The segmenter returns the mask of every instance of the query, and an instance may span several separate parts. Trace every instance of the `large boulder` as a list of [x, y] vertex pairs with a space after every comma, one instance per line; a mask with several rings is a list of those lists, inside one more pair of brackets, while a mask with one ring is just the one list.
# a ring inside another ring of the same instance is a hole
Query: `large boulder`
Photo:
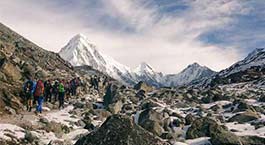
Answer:
[[154, 90], [155, 89], [151, 86], [142, 81], [141, 81], [133, 87], [135, 88], [133, 89], [140, 91], [138, 90], [142, 90], [146, 92], [150, 92]]
[[164, 142], [159, 138], [151, 134], [150, 133], [134, 123], [134, 121], [128, 117], [120, 115], [114, 115], [110, 117], [109, 117], [99, 129], [81, 138], [77, 141], [75, 145], [169, 145], [169, 143]]
[[123, 104], [123, 101], [125, 96], [120, 92], [119, 93], [118, 86], [114, 84], [110, 84], [107, 88], [107, 90], [103, 100], [103, 103], [104, 105], [107, 109], [109, 111], [113, 114], [116, 114], [120, 112], [122, 108]]
[[259, 119], [260, 117], [257, 113], [249, 110], [248, 111], [241, 113], [239, 113], [231, 117], [228, 121], [231, 122], [245, 123], [251, 121]]
[[188, 114], [185, 118], [185, 125], [189, 125], [192, 124], [193, 121], [196, 120], [196, 116], [195, 118], [192, 114]]
[[163, 134], [164, 130], [160, 125], [158, 122], [152, 120], [148, 120], [146, 121], [142, 124], [141, 125], [143, 128], [154, 134], [158, 136], [161, 136]]
[[163, 127], [164, 125], [163, 121], [163, 117], [162, 113], [159, 113], [152, 109], [146, 109], [140, 113], [138, 122], [140, 126], [141, 126], [147, 130], [155, 134], [156, 135], [161, 136], [164, 131]]
[[139, 124], [142, 124], [146, 121], [151, 120], [159, 122], [159, 124], [162, 124], [163, 120], [163, 116], [162, 113], [160, 113], [156, 111], [151, 108], [152, 109], [146, 109], [140, 113], [139, 118]]
[[217, 145], [236, 145], [241, 144], [240, 138], [238, 137], [234, 134], [230, 132], [229, 132], [227, 128], [218, 124], [216, 121], [206, 117], [204, 118], [198, 119], [193, 122], [191, 126], [188, 130], [186, 136], [187, 139], [193, 139], [201, 137], [211, 137], [211, 140], [212, 144]]
[[21, 78], [22, 77], [20, 71], [18, 67], [17, 67], [13, 64], [9, 62], [6, 62], [3, 66], [2, 71], [5, 75], [13, 81], [19, 81]]
[[242, 137], [241, 138], [241, 139], [244, 145], [264, 145], [265, 143], [265, 138], [264, 137], [254, 136], [244, 136]]
[[111, 104], [109, 104], [108, 109], [112, 114], [118, 114], [122, 109], [123, 104], [120, 100]]

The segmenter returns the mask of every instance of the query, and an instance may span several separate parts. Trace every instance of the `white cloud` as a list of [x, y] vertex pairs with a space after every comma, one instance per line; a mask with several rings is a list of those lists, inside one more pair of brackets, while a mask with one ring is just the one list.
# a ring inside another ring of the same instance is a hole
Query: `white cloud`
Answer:
[[[0, 22], [2, 22], [43, 47], [49, 50], [58, 51], [71, 37], [77, 33], [83, 33], [105, 53], [113, 57], [122, 63], [132, 67], [134, 67], [143, 61], [151, 64], [156, 70], [168, 73], [175, 73], [180, 71], [189, 64], [195, 62], [208, 66], [215, 70], [219, 70], [229, 66], [241, 57], [237, 50], [231, 48], [227, 49], [221, 48], [217, 46], [204, 44], [196, 39], [199, 35], [218, 27], [224, 27], [234, 21], [231, 15], [236, 13], [241, 14], [248, 13], [248, 9], [241, 6], [240, 1], [222, 0], [209, 0], [191, 1], [187, 4], [191, 7], [180, 15], [176, 14], [161, 14], [158, 10], [156, 6], [151, 7], [149, 3], [142, 0], [137, 1], [133, 0], [102, 0], [103, 6], [93, 13], [92, 11], [88, 18], [82, 16], [87, 15], [86, 10], [80, 7], [80, 10], [62, 12], [57, 5], [53, 5], [53, 1], [44, 1], [38, 2], [31, 0], [27, 1], [12, 0], [8, 1], [0, 1]], [[125, 26], [119, 26], [122, 28], [109, 29], [108, 26], [103, 26], [102, 15], [106, 15], [120, 21]], [[127, 27], [133, 28], [134, 32], [129, 32], [122, 30]], [[90, 9], [94, 10], [93, 6], [89, 6], [85, 9]], [[81, 4], [85, 2], [80, 0]]]

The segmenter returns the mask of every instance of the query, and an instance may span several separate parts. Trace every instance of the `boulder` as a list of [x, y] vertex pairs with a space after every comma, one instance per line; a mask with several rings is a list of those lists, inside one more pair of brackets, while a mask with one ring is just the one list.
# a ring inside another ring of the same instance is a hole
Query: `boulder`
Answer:
[[152, 99], [146, 99], [148, 100], [144, 100], [141, 104], [142, 105], [140, 105], [142, 110], [146, 109], [150, 109], [156, 107], [160, 107], [160, 106], [157, 102]]
[[20, 72], [19, 68], [16, 67], [16, 66], [9, 62], [6, 62], [3, 66], [2, 71], [7, 77], [8, 78], [12, 79], [12, 81], [19, 81], [21, 78], [22, 77]]
[[218, 124], [216, 121], [206, 117], [204, 118], [198, 119], [193, 122], [191, 126], [188, 130], [186, 136], [187, 139], [193, 139], [201, 137], [211, 137], [211, 140], [212, 144], [217, 145], [237, 145], [241, 143], [240, 138], [231, 132], [229, 132], [227, 128]]
[[257, 100], [260, 102], [265, 102], [265, 95], [263, 95]]
[[215, 105], [211, 107], [210, 106], [210, 110], [212, 110], [216, 112], [221, 109], [222, 109], [222, 106], [217, 104]]
[[130, 118], [126, 116], [118, 115], [114, 115], [110, 117], [109, 117], [99, 129], [81, 138], [77, 141], [75, 145], [169, 145], [169, 143], [163, 141], [159, 138], [151, 134], [150, 133], [134, 123], [134, 121]]
[[16, 115], [16, 111], [12, 108], [7, 106], [5, 106], [5, 110], [8, 114], [12, 115]]
[[264, 137], [254, 136], [244, 136], [240, 137], [244, 145], [264, 145], [265, 143], [265, 138]]
[[185, 118], [185, 125], [189, 125], [193, 123], [192, 122], [196, 119], [192, 114], [188, 114]]
[[142, 124], [141, 125], [143, 128], [154, 134], [158, 136], [161, 136], [163, 134], [164, 130], [159, 124], [158, 122], [152, 120], [148, 120], [146, 121]]
[[117, 101], [117, 102], [110, 104], [109, 103], [108, 109], [112, 114], [116, 114], [120, 112], [122, 108], [123, 104], [121, 101]]
[[241, 113], [235, 115], [231, 117], [228, 121], [231, 122], [245, 123], [251, 121], [259, 119], [260, 117], [257, 113], [249, 110], [248, 111]]
[[236, 109], [232, 112], [242, 112], [247, 110], [251, 110], [255, 111], [255, 110], [252, 106], [247, 104], [244, 100], [236, 100], [232, 103], [235, 105], [237, 105]]
[[141, 81], [133, 87], [135, 88], [133, 89], [138, 90], [142, 90], [146, 92], [150, 92], [154, 90], [155, 89], [151, 86], [150, 86], [144, 82], [142, 81]]

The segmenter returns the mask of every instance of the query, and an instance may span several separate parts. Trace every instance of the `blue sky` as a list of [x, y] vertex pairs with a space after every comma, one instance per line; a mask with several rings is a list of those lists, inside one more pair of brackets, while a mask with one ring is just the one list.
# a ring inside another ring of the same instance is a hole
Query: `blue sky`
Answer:
[[144, 61], [148, 63], [158, 71], [169, 73], [175, 73], [180, 71], [190, 63], [197, 62], [202, 65], [205, 65], [215, 70], [221, 70], [241, 59], [256, 48], [264, 47], [265, 37], [265, 0], [157, 0], [37, 0], [0, 0], [0, 21], [44, 48], [53, 51], [58, 52], [75, 34], [82, 33], [104, 53], [112, 57], [122, 63], [133, 68]]

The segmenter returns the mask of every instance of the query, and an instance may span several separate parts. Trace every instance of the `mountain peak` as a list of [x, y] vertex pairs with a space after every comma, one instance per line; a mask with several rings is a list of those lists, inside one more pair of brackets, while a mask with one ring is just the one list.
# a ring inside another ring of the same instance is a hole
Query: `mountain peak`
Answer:
[[188, 65], [188, 69], [190, 67], [197, 67], [195, 68], [199, 67], [203, 67], [200, 65], [196, 62], [195, 62], [192, 64]]
[[87, 39], [87, 38], [84, 34], [80, 33], [78, 34], [77, 34], [72, 38], [75, 39]]
[[265, 48], [256, 48], [256, 49], [252, 51], [252, 52], [248, 54], [247, 58], [254, 56], [260, 53], [265, 52]]
[[150, 65], [145, 62], [142, 62], [142, 64], [141, 62], [139, 66], [143, 68], [152, 68]]
[[148, 64], [145, 62], [141, 62], [143, 63], [139, 63], [141, 64], [136, 68], [134, 72], [138, 74], [142, 74], [146, 72], [150, 73], [151, 74], [155, 73], [154, 72], [153, 68]]
[[85, 44], [91, 44], [91, 43], [85, 35], [81, 33], [80, 33], [76, 35], [70, 40], [70, 42], [68, 43], [76, 44], [80, 43]]

